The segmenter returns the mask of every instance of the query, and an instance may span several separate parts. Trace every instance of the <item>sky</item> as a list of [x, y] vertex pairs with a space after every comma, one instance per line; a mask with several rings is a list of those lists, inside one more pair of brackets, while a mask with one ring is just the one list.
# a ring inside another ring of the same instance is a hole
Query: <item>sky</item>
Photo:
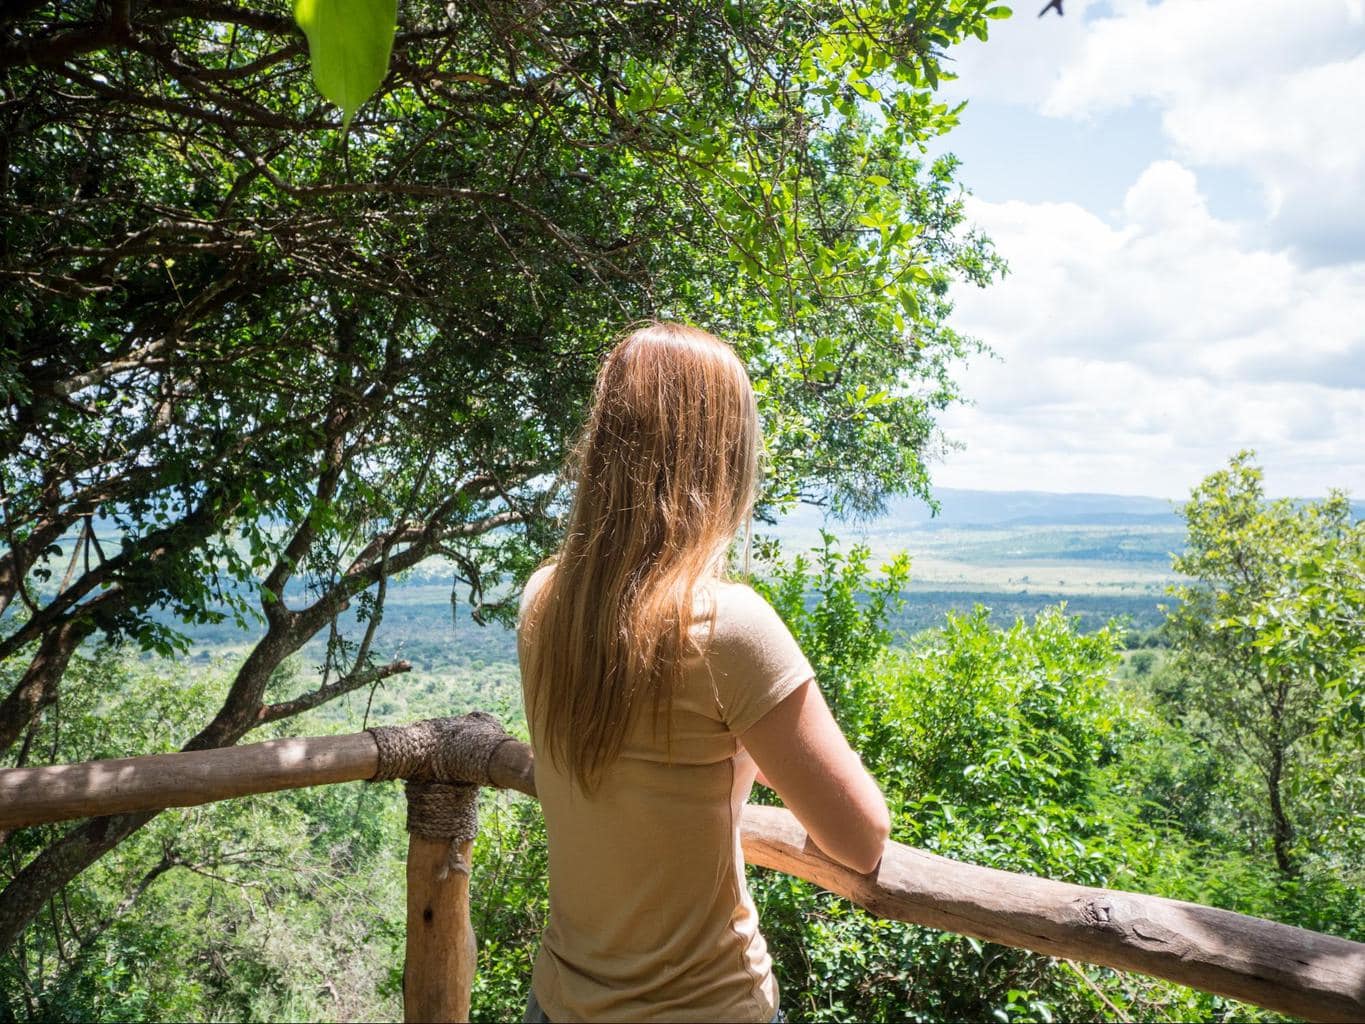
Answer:
[[1179, 498], [1243, 447], [1257, 451], [1269, 493], [1313, 497], [1337, 486], [1365, 498], [1365, 0], [1065, 0], [1066, 16], [1036, 17], [1045, 0], [1016, 1], [1014, 18], [994, 23], [991, 39], [950, 50], [959, 78], [945, 87], [948, 99], [969, 101], [958, 127], [930, 150], [959, 156], [968, 218], [990, 236], [1011, 268], [1007, 278], [983, 291], [963, 285], [955, 293], [954, 327], [987, 343], [997, 358], [973, 360], [958, 376], [972, 405], [951, 410], [939, 420], [948, 436], [966, 445], [932, 468], [936, 486], [1001, 490], [1086, 491]]

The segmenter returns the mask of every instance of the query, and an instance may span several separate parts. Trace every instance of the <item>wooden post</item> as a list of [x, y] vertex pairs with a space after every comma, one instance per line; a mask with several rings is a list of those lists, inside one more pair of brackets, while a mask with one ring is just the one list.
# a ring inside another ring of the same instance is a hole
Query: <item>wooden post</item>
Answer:
[[472, 984], [476, 962], [476, 942], [470, 917], [470, 870], [472, 845], [477, 832], [479, 784], [419, 781], [409, 778], [405, 785], [409, 839], [407, 867], [407, 931], [403, 979], [404, 1020], [410, 1024], [469, 1020]]
[[[468, 1021], [476, 957], [476, 942], [470, 919], [469, 871], [452, 870], [440, 877], [447, 864], [451, 843], [412, 835], [409, 842], [407, 868], [407, 920], [406, 953], [403, 979], [404, 1019], [408, 1023]], [[458, 843], [459, 862], [468, 866], [473, 840]]]

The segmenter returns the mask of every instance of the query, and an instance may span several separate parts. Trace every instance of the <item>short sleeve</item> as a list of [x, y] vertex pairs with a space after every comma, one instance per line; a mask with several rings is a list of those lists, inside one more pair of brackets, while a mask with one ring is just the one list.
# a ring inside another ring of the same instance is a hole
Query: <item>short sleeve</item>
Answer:
[[746, 585], [729, 584], [721, 586], [716, 605], [715, 628], [708, 645], [706, 658], [723, 722], [733, 734], [741, 734], [757, 722], [770, 710], [814, 676], [813, 670], [790, 631], [767, 601]]

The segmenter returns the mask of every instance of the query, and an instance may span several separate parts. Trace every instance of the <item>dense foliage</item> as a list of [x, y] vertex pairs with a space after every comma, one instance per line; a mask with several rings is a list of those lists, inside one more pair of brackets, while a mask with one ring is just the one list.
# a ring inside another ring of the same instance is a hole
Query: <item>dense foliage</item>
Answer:
[[[102, 640], [169, 654], [183, 648], [183, 627], [225, 618], [263, 627], [218, 701], [175, 725], [176, 745], [220, 746], [410, 668], [375, 640], [391, 577], [438, 556], [479, 617], [493, 615], [553, 539], [557, 471], [601, 352], [628, 320], [657, 314], [697, 322], [734, 340], [751, 366], [766, 419], [770, 503], [818, 495], [843, 508], [872, 508], [886, 491], [927, 491], [924, 455], [938, 445], [933, 415], [957, 397], [949, 369], [971, 346], [947, 325], [949, 282], [985, 283], [999, 269], [987, 243], [964, 226], [952, 160], [922, 160], [922, 142], [953, 127], [956, 115], [934, 95], [947, 48], [1005, 11], [984, 0], [821, 2], [400, 4], [389, 74], [345, 130], [314, 88], [301, 31], [280, 3], [22, 2], [0, 11], [0, 528], [0, 653], [9, 681], [0, 696], [0, 751], [10, 764], [40, 759], [37, 729], [82, 676], [65, 671], [83, 642]], [[8, 948], [69, 881], [150, 820], [128, 814], [52, 835], [0, 892], [0, 948]], [[318, 635], [329, 638], [323, 670], [267, 701], [268, 680], [288, 657]], [[130, 754], [155, 723], [129, 720], [114, 746]]]
[[[1121, 664], [1126, 637], [1121, 623], [1085, 634], [1060, 606], [1029, 620], [998, 625], [984, 606], [910, 639], [891, 632], [907, 568], [900, 560], [873, 574], [866, 548], [845, 548], [828, 535], [818, 549], [787, 560], [765, 547], [759, 584], [799, 637], [843, 726], [887, 792], [899, 841], [971, 862], [1082, 883], [1170, 895], [1365, 940], [1365, 892], [1358, 821], [1339, 824], [1341, 839], [1303, 850], [1295, 877], [1285, 878], [1244, 813], [1248, 781], [1176, 702], [1182, 647], [1157, 652], [1141, 671]], [[397, 1015], [404, 911], [400, 796], [391, 787], [346, 785], [165, 814], [71, 884], [0, 965], [9, 1015], [21, 1018], [391, 1018]], [[1275, 1015], [1176, 986], [874, 918], [808, 884], [778, 873], [751, 870], [751, 881], [792, 1020], [1270, 1019]], [[548, 906], [544, 826], [533, 801], [489, 793], [474, 862], [474, 926], [481, 946], [473, 1003], [477, 1021], [517, 1018]], [[118, 728], [145, 715], [164, 723], [138, 750], [167, 750], [180, 724], [231, 682], [225, 664], [197, 678], [117, 657], [77, 655], [72, 671], [102, 677], [79, 693], [118, 694], [117, 699], [74, 699], [35, 738], [58, 761], [118, 752]], [[369, 708], [359, 694], [272, 729], [347, 730], [366, 714], [400, 721], [477, 706], [494, 709], [520, 730], [514, 665], [492, 675], [483, 665], [449, 672], [423, 687], [392, 685]], [[17, 832], [4, 850], [12, 869], [55, 828]], [[1359, 792], [1365, 766], [1342, 755], [1333, 763], [1338, 790]], [[272, 686], [285, 691], [298, 683], [285, 672]]]
[[1292, 878], [1308, 850], [1324, 853], [1324, 844], [1351, 864], [1365, 864], [1359, 820], [1365, 811], [1365, 794], [1357, 784], [1365, 716], [1365, 522], [1355, 522], [1346, 495], [1338, 491], [1320, 502], [1267, 501], [1252, 453], [1242, 452], [1222, 471], [1212, 474], [1196, 490], [1183, 512], [1188, 525], [1188, 549], [1174, 561], [1176, 569], [1197, 581], [1175, 589], [1179, 601], [1166, 626], [1178, 653], [1167, 679], [1167, 700], [1190, 720], [1190, 727], [1213, 744], [1228, 770], [1260, 779], [1259, 793], [1244, 801], [1248, 819], [1269, 841], [1281, 873]]
[[[949, 616], [942, 627], [889, 647], [884, 624], [905, 566], [885, 566], [881, 578], [869, 578], [866, 549], [841, 552], [827, 542], [811, 566], [794, 559], [766, 587], [803, 645], [824, 662], [820, 678], [843, 726], [886, 791], [894, 815], [893, 838], [955, 859], [1085, 884], [1155, 893], [1260, 915], [1359, 939], [1365, 936], [1365, 875], [1338, 850], [1317, 850], [1301, 877], [1286, 882], [1242, 824], [1240, 778], [1170, 704], [1169, 675], [1128, 687], [1116, 685], [1126, 630], [1118, 623], [1086, 635], [1061, 607], [1007, 627], [993, 624], [987, 609]], [[754, 888], [794, 1018], [816, 1020], [967, 1019], [1034, 1020], [1106, 1018], [1168, 1020], [1274, 1017], [1262, 1011], [1161, 982], [1019, 952], [917, 927], [879, 921], [808, 885], [780, 875], [759, 872]], [[1365, 777], [1360, 759], [1337, 757], [1332, 778], [1337, 789], [1358, 789]], [[1362, 830], [1358, 822], [1343, 828], [1358, 846]], [[1338, 822], [1330, 797], [1315, 805]], [[1204, 508], [1198, 491], [1188, 511]]]

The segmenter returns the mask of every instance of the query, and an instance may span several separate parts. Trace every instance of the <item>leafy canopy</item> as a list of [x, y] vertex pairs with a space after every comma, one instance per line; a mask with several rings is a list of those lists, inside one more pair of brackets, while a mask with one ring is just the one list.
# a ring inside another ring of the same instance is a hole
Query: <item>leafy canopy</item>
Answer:
[[1334, 492], [1321, 501], [1269, 500], [1253, 453], [1243, 451], [1197, 486], [1182, 511], [1188, 525], [1187, 548], [1172, 565], [1194, 581], [1172, 589], [1180, 603], [1170, 610], [1166, 629], [1176, 649], [1165, 696], [1229, 762], [1252, 774], [1264, 797], [1251, 805], [1254, 819], [1269, 836], [1280, 871], [1292, 876], [1314, 840], [1322, 841], [1339, 820], [1328, 809], [1347, 798], [1340, 782], [1358, 775], [1345, 769], [1360, 750], [1361, 723], [1365, 721], [1365, 524], [1355, 519], [1345, 493]]
[[[952, 283], [986, 284], [1001, 268], [988, 243], [965, 226], [953, 160], [923, 160], [922, 146], [957, 122], [933, 88], [947, 73], [945, 50], [1006, 11], [986, 0], [846, 2], [399, 4], [392, 24], [389, 71], [359, 108], [361, 65], [377, 74], [377, 49], [342, 60], [353, 30], [326, 19], [361, 9], [329, 2], [299, 10], [310, 38], [275, 4], [24, 2], [0, 12], [0, 388], [0, 491], [4, 513], [0, 573], [0, 652], [15, 680], [0, 697], [0, 752], [21, 748], [27, 730], [55, 707], [72, 653], [91, 635], [170, 653], [183, 642], [178, 626], [230, 616], [259, 631], [216, 710], [179, 729], [177, 744], [213, 747], [407, 669], [380, 633], [388, 579], [435, 557], [480, 617], [507, 613], [516, 584], [555, 541], [558, 468], [583, 410], [598, 357], [627, 321], [651, 315], [688, 319], [732, 339], [752, 369], [766, 427], [769, 505], [813, 497], [850, 511], [874, 509], [887, 491], [928, 492], [927, 458], [942, 446], [935, 414], [958, 398], [952, 369], [974, 346], [950, 327]], [[0, 894], [0, 946], [6, 946], [62, 885], [146, 822], [128, 817], [76, 828], [44, 849]], [[323, 670], [288, 694], [266, 694], [282, 661], [318, 634], [329, 637]], [[306, 44], [312, 44], [323, 90], [338, 87], [347, 133], [315, 88]]]

